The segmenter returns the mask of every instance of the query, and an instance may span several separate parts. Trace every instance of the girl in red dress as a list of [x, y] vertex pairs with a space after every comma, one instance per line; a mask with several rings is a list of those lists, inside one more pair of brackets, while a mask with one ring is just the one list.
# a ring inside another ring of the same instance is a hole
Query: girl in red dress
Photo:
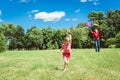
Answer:
[[[69, 34], [70, 36], [65, 37], [64, 41], [65, 39], [64, 43], [63, 43], [61, 48], [59, 49], [62, 50], [63, 50], [63, 55], [62, 53], [64, 60], [64, 66], [63, 71], [65, 72], [67, 68], [68, 62], [69, 64], [71, 50], [71, 43], [72, 39], [71, 41], [72, 37], [71, 39], [71, 33]], [[58, 50], [57, 52], [59, 52]]]

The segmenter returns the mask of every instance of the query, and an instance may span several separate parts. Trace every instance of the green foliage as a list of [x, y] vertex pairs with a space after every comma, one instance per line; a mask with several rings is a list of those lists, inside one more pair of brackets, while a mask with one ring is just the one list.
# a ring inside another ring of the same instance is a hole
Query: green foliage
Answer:
[[115, 38], [116, 42], [116, 47], [119, 48], [120, 48], [120, 30], [119, 32], [116, 36]]
[[[8, 44], [8, 48], [11, 50], [18, 49], [16, 50], [27, 49], [47, 49], [55, 49], [60, 48], [64, 41], [64, 37], [68, 35], [68, 29], [53, 29], [50, 27], [39, 29], [38, 27], [34, 26], [27, 30], [27, 32], [26, 33], [22, 27], [23, 26], [18, 25], [16, 26], [11, 23], [7, 24], [1, 24], [0, 27], [0, 33], [4, 34], [4, 35], [6, 39]], [[102, 26], [101, 41], [101, 47], [105, 48], [110, 47], [114, 47], [116, 44], [116, 47], [118, 47], [120, 46], [119, 43], [120, 42], [119, 40], [120, 22], [120, 10], [118, 9], [114, 11], [112, 10], [108, 10], [106, 14], [105, 13], [101, 11], [99, 12], [93, 11], [88, 14], [88, 16], [89, 20], [93, 20], [94, 22], [95, 23], [99, 25], [98, 27], [92, 27], [92, 30], [96, 29], [94, 28], [100, 29]], [[84, 22], [79, 22], [77, 26], [73, 26], [70, 28], [72, 32], [72, 48], [93, 48], [94, 46], [94, 40], [92, 35], [86, 27]], [[113, 39], [110, 38], [115, 38], [115, 40]]]
[[89, 19], [95, 21], [93, 22], [99, 25], [101, 25], [103, 22], [105, 17], [103, 16], [105, 16], [103, 12], [98, 12], [94, 11], [90, 13], [89, 12], [88, 17]]
[[[120, 30], [120, 10], [119, 9], [114, 11], [113, 10], [109, 10], [106, 15], [102, 12], [96, 12], [94, 11], [88, 14], [88, 17], [89, 19], [94, 21], [94, 23], [96, 23], [100, 25], [101, 26], [102, 26], [101, 41], [102, 48], [103, 47], [109, 47], [110, 46], [110, 42], [107, 42], [108, 39], [116, 36], [117, 34]], [[114, 43], [113, 45], [115, 45]]]
[[6, 51], [7, 47], [6, 39], [4, 35], [1, 33], [0, 34], [0, 53], [4, 51]]
[[83, 44], [87, 41], [88, 35], [87, 37], [88, 33], [85, 27], [82, 28], [77, 28], [72, 30], [73, 34], [72, 35], [72, 47], [75, 48], [83, 48]]
[[116, 45], [110, 45], [109, 48], [116, 48]]
[[107, 44], [109, 48], [115, 48], [115, 38], [109, 38], [108, 37], [107, 41], [106, 45]]
[[27, 31], [26, 36], [25, 40], [26, 38], [25, 43], [27, 49], [40, 49], [41, 45], [42, 47], [43, 42], [43, 38], [42, 31], [38, 28], [34, 26], [35, 27], [33, 27]]
[[42, 47], [43, 45], [42, 49], [49, 49], [51, 47], [52, 43], [52, 37], [54, 34], [53, 35], [53, 30], [49, 27], [47, 28], [43, 28], [42, 31], [43, 38], [43, 42]]
[[65, 36], [67, 36], [67, 29], [60, 30], [58, 29], [59, 30], [54, 30], [53, 33], [54, 35], [52, 37], [52, 44], [55, 44], [56, 48], [60, 48], [64, 41]]
[[108, 36], [112, 37], [115, 37], [116, 35], [120, 30], [120, 10], [118, 10], [112, 11], [114, 10], [109, 10], [107, 13], [106, 21], [109, 28], [109, 31], [110, 35]]
[[[25, 37], [24, 29], [19, 25], [18, 25], [15, 30], [14, 33], [15, 34], [11, 37], [9, 45], [9, 49], [18, 49], [19, 50], [24, 48], [24, 38], [25, 40], [24, 35]], [[14, 46], [13, 47], [13, 45], [14, 45]]]

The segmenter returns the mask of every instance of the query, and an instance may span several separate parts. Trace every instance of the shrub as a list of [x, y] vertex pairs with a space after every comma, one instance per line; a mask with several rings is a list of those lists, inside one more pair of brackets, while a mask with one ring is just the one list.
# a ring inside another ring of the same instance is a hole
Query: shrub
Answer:
[[118, 32], [115, 38], [116, 42], [116, 47], [119, 48], [120, 48], [120, 30], [119, 33]]
[[6, 39], [4, 35], [1, 33], [0, 34], [0, 52], [6, 51], [7, 47]]
[[107, 43], [106, 43], [109, 48], [114, 48], [115, 46], [115, 38], [108, 38], [107, 41]]

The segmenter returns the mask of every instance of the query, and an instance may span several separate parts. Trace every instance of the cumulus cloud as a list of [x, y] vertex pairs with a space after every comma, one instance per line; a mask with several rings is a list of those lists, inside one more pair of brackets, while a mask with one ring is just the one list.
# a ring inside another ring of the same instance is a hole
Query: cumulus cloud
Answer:
[[78, 10], [75, 10], [75, 14], [76, 13], [80, 12], [80, 9], [76, 9]]
[[45, 22], [54, 21], [58, 21], [63, 17], [65, 16], [65, 12], [60, 11], [57, 11], [49, 13], [45, 12], [41, 12], [37, 13], [34, 15], [34, 19], [40, 19], [44, 21]]
[[87, 2], [87, 0], [80, 0], [80, 2], [84, 2], [83, 3]]

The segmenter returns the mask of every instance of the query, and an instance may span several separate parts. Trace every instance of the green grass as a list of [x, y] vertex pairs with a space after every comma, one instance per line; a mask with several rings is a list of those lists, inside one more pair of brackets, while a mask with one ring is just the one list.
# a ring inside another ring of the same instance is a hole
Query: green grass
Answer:
[[101, 52], [97, 54], [94, 49], [73, 49], [71, 54], [71, 58], [68, 68], [69, 66], [69, 70], [65, 72], [62, 72], [63, 64], [63, 60], [62, 55], [63, 54], [59, 53], [57, 55], [56, 50], [49, 50], [31, 51], [8, 51], [0, 54], [0, 80], [120, 80], [120, 49], [101, 49]]

